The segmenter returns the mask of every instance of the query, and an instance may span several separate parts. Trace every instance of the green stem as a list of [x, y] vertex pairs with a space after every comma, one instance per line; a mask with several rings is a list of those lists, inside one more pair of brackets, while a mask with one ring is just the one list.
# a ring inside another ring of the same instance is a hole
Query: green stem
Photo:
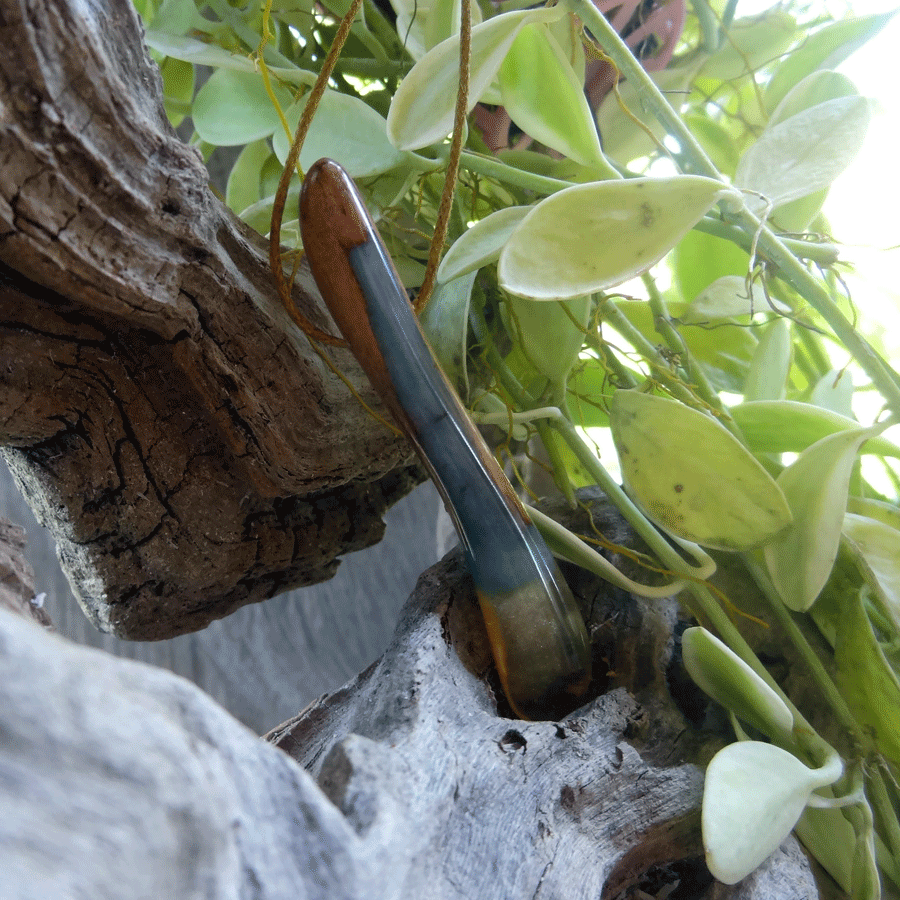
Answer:
[[764, 226], [760, 231], [760, 221], [750, 211], [745, 209], [735, 217], [749, 233], [759, 233], [757, 249], [759, 255], [773, 262], [779, 270], [779, 274], [822, 316], [838, 339], [866, 373], [879, 391], [895, 415], [900, 415], [900, 375], [891, 369], [845, 316], [823, 286], [770, 230]]
[[726, 409], [715, 389], [711, 385], [701, 367], [697, 365], [687, 345], [673, 324], [664, 300], [657, 288], [655, 281], [648, 275], [644, 275], [642, 280], [648, 292], [649, 303], [654, 316], [656, 328], [669, 347], [679, 355], [680, 363], [697, 394], [713, 410], [718, 413], [717, 419], [741, 442], [745, 443], [739, 428]]
[[882, 773], [877, 769], [873, 768], [868, 774], [867, 783], [869, 800], [878, 823], [881, 827], [881, 835], [894, 861], [900, 864], [900, 825], [897, 814], [888, 792]]
[[496, 179], [502, 182], [515, 185], [543, 196], [549, 195], [572, 186], [572, 182], [525, 171], [511, 166], [496, 158], [487, 156], [468, 150], [464, 150], [461, 156], [461, 166], [473, 172]]
[[602, 318], [635, 348], [653, 368], [657, 379], [666, 386], [672, 395], [693, 408], [698, 406], [697, 399], [684, 383], [672, 374], [670, 365], [655, 346], [648, 341], [608, 297], [601, 310]]
[[783, 603], [767, 574], [755, 559], [749, 554], [744, 554], [742, 558], [745, 566], [767, 600], [775, 618], [800, 655], [827, 702], [830, 706], [839, 725], [853, 736], [853, 739], [863, 745], [867, 743], [863, 734], [851, 711], [818, 656], [812, 648], [799, 627]]
[[636, 89], [638, 95], [637, 106], [642, 109], [647, 108], [652, 112], [666, 131], [678, 140], [683, 155], [690, 161], [695, 173], [719, 180], [724, 180], [707, 154], [656, 85], [621, 37], [590, 0], [564, 0], [564, 4], [583, 22], [612, 60], [621, 75]]
[[[750, 235], [758, 235], [758, 253], [777, 266], [785, 278], [823, 318], [866, 373], [895, 413], [900, 413], [900, 377], [891, 369], [845, 317], [820, 283], [802, 264], [776, 235], [748, 210], [744, 209], [727, 217]], [[620, 72], [636, 89], [642, 108], [648, 108], [663, 126], [679, 143], [683, 157], [694, 172], [717, 180], [724, 179], [699, 143], [618, 34], [590, 0], [564, 0], [565, 5], [580, 18], [599, 41]]]
[[[840, 254], [839, 245], [824, 242], [817, 243], [790, 238], [781, 238], [782, 242], [797, 258], [811, 261], [822, 266], [829, 266], [839, 261]], [[749, 253], [752, 249], [752, 235], [748, 235], [742, 228], [723, 221], [710, 215], [706, 215], [694, 226], [696, 230], [731, 241]]]

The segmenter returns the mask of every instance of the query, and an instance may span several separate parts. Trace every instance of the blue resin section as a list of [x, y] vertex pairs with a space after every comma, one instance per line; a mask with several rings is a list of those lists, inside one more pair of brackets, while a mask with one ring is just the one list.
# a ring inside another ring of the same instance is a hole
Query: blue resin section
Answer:
[[349, 260], [365, 297], [372, 331], [382, 351], [397, 397], [412, 423], [421, 446], [433, 466], [455, 514], [472, 576], [480, 590], [490, 594], [502, 594], [540, 577], [558, 608], [562, 603], [552, 573], [556, 571], [555, 561], [533, 524], [523, 529], [500, 490], [495, 486], [467, 438], [448, 411], [457, 408], [459, 402], [437, 364], [419, 326], [405, 292], [379, 242], [372, 240], [349, 251]]

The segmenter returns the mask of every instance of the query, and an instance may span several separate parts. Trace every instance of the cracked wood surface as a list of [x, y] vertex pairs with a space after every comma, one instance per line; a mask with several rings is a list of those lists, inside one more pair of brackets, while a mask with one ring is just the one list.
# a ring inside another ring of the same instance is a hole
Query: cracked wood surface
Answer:
[[[595, 686], [599, 695], [561, 722], [520, 722], [505, 718], [493, 692], [489, 650], [471, 587], [457, 551], [424, 574], [402, 613], [393, 642], [381, 659], [344, 688], [320, 700], [261, 742], [188, 681], [149, 666], [74, 645], [0, 608], [0, 895], [10, 900], [147, 897], [156, 900], [235, 897], [370, 900], [374, 898], [616, 900], [671, 896], [691, 900], [816, 900], [818, 893], [808, 862], [792, 837], [758, 870], [735, 887], [716, 884], [704, 867], [698, 829], [702, 762], [716, 746], [716, 735], [693, 730], [675, 706], [667, 686], [676, 660], [677, 615], [674, 602], [640, 603], [569, 568], [576, 594], [589, 605], [598, 647], [610, 670]], [[26, 566], [16, 559], [21, 535], [0, 526], [0, 584], [8, 584], [24, 614], [31, 589]], [[616, 521], [595, 499], [594, 510], [605, 532]]]
[[[379, 541], [384, 510], [420, 479], [407, 446], [372, 420], [290, 321], [273, 291], [263, 238], [240, 223], [211, 192], [202, 159], [174, 135], [162, 109], [159, 73], [144, 49], [138, 17], [128, 0], [92, 0], [74, 5], [62, 0], [0, 0], [0, 427], [7, 463], [40, 520], [53, 531], [76, 594], [96, 627], [131, 639], [158, 639], [195, 630], [247, 603], [331, 577], [339, 555]], [[328, 327], [307, 270], [299, 269], [293, 297], [310, 318]], [[336, 351], [335, 362], [370, 404], [378, 404], [348, 352]]]

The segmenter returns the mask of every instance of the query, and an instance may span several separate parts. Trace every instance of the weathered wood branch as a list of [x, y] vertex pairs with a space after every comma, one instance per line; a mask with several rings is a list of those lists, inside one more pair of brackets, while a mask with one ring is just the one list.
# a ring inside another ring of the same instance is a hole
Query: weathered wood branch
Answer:
[[[162, 109], [159, 73], [143, 46], [141, 25], [129, 0], [0, 0], [0, 401], [0, 441], [23, 492], [60, 542], [60, 554], [81, 601], [98, 628], [136, 639], [156, 639], [195, 629], [243, 604], [327, 578], [335, 571], [336, 555], [374, 543], [382, 534], [381, 514], [417, 480], [406, 445], [375, 423], [289, 320], [274, 293], [263, 238], [240, 223], [210, 191], [202, 159], [174, 135]], [[307, 271], [299, 269], [293, 299], [310, 318], [328, 327]], [[345, 351], [333, 358], [368, 403], [378, 405], [359, 370]]]
[[[562, 722], [520, 722], [502, 717], [490, 681], [489, 652], [468, 578], [457, 554], [425, 573], [405, 609], [392, 644], [382, 659], [339, 692], [324, 698], [269, 736], [282, 750], [254, 737], [191, 684], [160, 670], [75, 646], [0, 609], [0, 895], [11, 900], [146, 897], [346, 898], [350, 900], [413, 897], [441, 900], [538, 897], [593, 900], [672, 896], [701, 900], [815, 900], [818, 896], [807, 861], [792, 837], [762, 868], [733, 888], [713, 883], [704, 866], [698, 828], [702, 761], [716, 745], [688, 726], [667, 689], [676, 663], [674, 603], [639, 604], [580, 575], [572, 586], [590, 605], [606, 668], [598, 671], [600, 696]], [[6, 557], [0, 547], [0, 582]], [[31, 588], [19, 578], [20, 594]]]

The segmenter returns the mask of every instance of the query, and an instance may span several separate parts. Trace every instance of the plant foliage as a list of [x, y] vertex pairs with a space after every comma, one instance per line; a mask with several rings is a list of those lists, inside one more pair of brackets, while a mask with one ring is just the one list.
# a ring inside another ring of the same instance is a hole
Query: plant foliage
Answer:
[[[703, 820], [709, 867], [722, 881], [737, 881], [758, 865], [792, 826], [850, 896], [879, 897], [880, 882], [900, 890], [900, 528], [898, 448], [883, 431], [900, 418], [900, 375], [858, 328], [841, 279], [842, 263], [821, 210], [830, 185], [860, 149], [871, 105], [835, 67], [883, 28], [889, 15], [828, 20], [788, 6], [741, 18], [736, 0], [565, 0], [543, 7], [455, 0], [366, 0], [357, 13], [299, 155], [300, 170], [322, 155], [339, 160], [361, 184], [407, 287], [418, 288], [431, 268], [437, 283], [422, 316], [440, 358], [477, 418], [510, 427], [510, 441], [542, 441], [557, 485], [569, 497], [578, 484], [599, 483], [650, 547], [672, 581], [662, 589], [628, 582], [576, 536], [537, 516], [555, 551], [652, 597], [673, 589], [721, 641], [699, 627], [685, 637], [685, 661], [697, 682], [732, 714], [738, 740], [709, 765]], [[161, 71], [168, 115], [208, 157], [219, 147], [240, 147], [224, 196], [235, 213], [266, 234], [293, 134], [348, 5], [347, 1], [136, 0]], [[763, 617], [790, 640], [833, 723], [819, 733], [751, 649], [744, 617], [728, 612], [708, 580], [723, 557], [739, 565], [766, 606]], [[428, 253], [445, 187], [459, 80], [461, 46], [468, 46], [467, 123], [452, 196], [443, 261]], [[624, 489], [602, 463], [590, 440], [611, 432], [620, 458]], [[865, 392], [875, 413], [860, 422], [857, 399]], [[286, 209], [294, 210], [299, 178], [293, 179]], [[297, 236], [290, 211], [280, 237]]]

